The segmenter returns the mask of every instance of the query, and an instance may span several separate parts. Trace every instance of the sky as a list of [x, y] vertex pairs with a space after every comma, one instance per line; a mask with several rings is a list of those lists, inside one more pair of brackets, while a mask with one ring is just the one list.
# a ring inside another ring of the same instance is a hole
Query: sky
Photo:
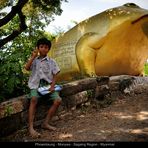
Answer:
[[55, 16], [55, 20], [49, 24], [49, 26], [45, 29], [48, 31], [53, 33], [57, 31], [56, 30], [57, 28], [61, 29], [60, 28], [65, 31], [67, 31], [67, 30], [75, 25], [72, 21], [80, 22], [90, 17], [106, 10], [110, 8], [117, 7], [122, 5], [126, 3], [134, 3], [145, 9], [148, 9], [148, 0], [68, 0], [68, 2], [62, 2], [62, 3], [61, 7], [63, 11], [61, 15], [59, 16]]

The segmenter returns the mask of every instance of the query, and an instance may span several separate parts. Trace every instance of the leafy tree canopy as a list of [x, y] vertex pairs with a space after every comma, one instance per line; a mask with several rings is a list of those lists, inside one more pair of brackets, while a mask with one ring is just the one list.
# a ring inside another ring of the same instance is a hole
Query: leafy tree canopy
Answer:
[[[20, 34], [25, 30], [26, 30], [29, 25], [31, 25], [31, 21], [35, 19], [33, 18], [36, 18], [36, 20], [40, 20], [44, 21], [45, 25], [50, 23], [51, 20], [53, 20], [53, 15], [59, 15], [62, 13], [61, 4], [63, 2], [67, 2], [67, 0], [1, 0], [0, 3], [0, 31], [1, 35], [0, 40], [0, 48], [8, 42], [12, 40]], [[18, 23], [15, 29], [10, 31], [12, 32], [8, 35], [6, 33], [3, 27], [4, 26], [12, 21], [14, 17], [18, 16]], [[10, 9], [10, 12], [8, 13], [7, 14], [7, 10]]]

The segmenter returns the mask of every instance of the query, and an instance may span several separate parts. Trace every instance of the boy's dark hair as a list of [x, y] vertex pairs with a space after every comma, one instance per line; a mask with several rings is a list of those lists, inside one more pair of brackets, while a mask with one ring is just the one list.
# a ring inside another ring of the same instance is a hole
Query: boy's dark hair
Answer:
[[39, 49], [39, 45], [43, 44], [48, 45], [50, 51], [51, 45], [51, 41], [46, 38], [42, 38], [37, 41], [37, 46]]

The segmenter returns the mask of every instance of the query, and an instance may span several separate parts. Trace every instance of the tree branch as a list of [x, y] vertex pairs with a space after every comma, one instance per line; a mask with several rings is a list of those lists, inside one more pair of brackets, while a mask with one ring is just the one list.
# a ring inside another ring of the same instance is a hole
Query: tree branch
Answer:
[[19, 0], [16, 6], [13, 6], [10, 12], [10, 13], [7, 14], [4, 18], [0, 19], [0, 27], [1, 27], [6, 24], [12, 19], [13, 19], [13, 18], [24, 6], [28, 1], [29, 0]]
[[18, 29], [13, 31], [12, 34], [11, 34], [5, 38], [1, 40], [0, 41], [0, 48], [8, 42], [12, 40], [20, 34], [26, 29], [27, 29], [27, 26], [25, 22], [25, 17], [21, 11], [18, 13], [20, 20], [20, 24]]
[[7, 16], [0, 20], [0, 27], [6, 24], [10, 21], [11, 21], [12, 18], [17, 14], [19, 15], [20, 23], [19, 27], [18, 29], [13, 31], [12, 34], [11, 34], [5, 38], [0, 40], [0, 48], [8, 42], [12, 40], [24, 31], [27, 27], [26, 23], [25, 22], [25, 15], [23, 15], [22, 11], [21, 11], [23, 7], [28, 1], [29, 0], [19, 0], [16, 6], [12, 7], [12, 10], [11, 11]]

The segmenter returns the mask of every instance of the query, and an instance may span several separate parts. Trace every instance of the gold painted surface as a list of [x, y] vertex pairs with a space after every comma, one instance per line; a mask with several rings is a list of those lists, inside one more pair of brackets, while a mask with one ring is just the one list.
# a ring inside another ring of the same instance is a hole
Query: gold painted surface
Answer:
[[52, 48], [49, 54], [56, 60], [59, 65], [61, 69], [61, 73], [59, 75], [59, 81], [71, 80], [79, 77], [84, 76], [109, 75], [118, 75], [122, 74], [137, 75], [141, 74], [143, 72], [144, 64], [148, 56], [148, 10], [143, 9], [135, 5], [131, 4], [126, 4], [123, 6], [107, 10], [88, 19], [83, 21], [65, 33], [54, 40], [52, 44]]

